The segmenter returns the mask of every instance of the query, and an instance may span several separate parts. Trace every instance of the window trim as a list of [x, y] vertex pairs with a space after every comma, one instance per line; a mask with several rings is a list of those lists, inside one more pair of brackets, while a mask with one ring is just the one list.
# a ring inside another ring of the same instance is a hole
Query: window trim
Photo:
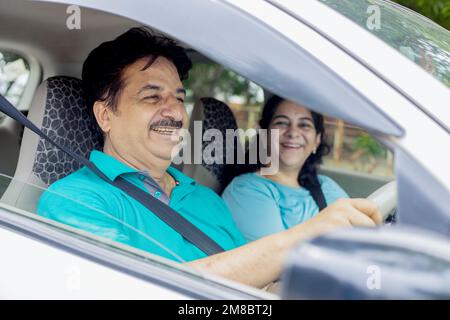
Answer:
[[[287, 14], [267, 3], [258, 1], [240, 2], [233, 0], [208, 1], [190, 0], [179, 2], [156, 0], [152, 2], [153, 10], [143, 10], [149, 6], [146, 0], [136, 0], [133, 7], [127, 6], [122, 2], [106, 3], [77, 0], [75, 4], [104, 12], [123, 16], [165, 33], [176, 39], [181, 39], [192, 47], [208, 57], [263, 87], [295, 101], [309, 106], [319, 112], [331, 111], [330, 115], [343, 119], [374, 131], [395, 136], [401, 136], [405, 133], [402, 127], [375, 103], [353, 86], [345, 79], [321, 61], [293, 39], [292, 34], [301, 35], [308, 44], [325, 46], [327, 50], [342, 54], [341, 50], [313, 31]], [[231, 32], [229, 26], [242, 30], [240, 37], [229, 37]], [[205, 31], [205, 27], [213, 24], [217, 29], [214, 33]], [[348, 112], [348, 105], [357, 105], [359, 109]], [[161, 12], [171, 12], [171, 19], [167, 19]], [[272, 59], [281, 53], [287, 59]], [[44, 0], [48, 2], [65, 3], [61, 0]], [[281, 77], [286, 85], [281, 86], [277, 83]], [[274, 16], [268, 21], [264, 21], [269, 13]], [[298, 61], [303, 63], [293, 66], [291, 61]], [[242, 53], [250, 50], [251, 54], [246, 55]], [[249, 38], [253, 46], [249, 49]], [[320, 97], [312, 93], [321, 92]], [[369, 117], [371, 121], [365, 120], [363, 116]], [[260, 68], [265, 68], [266, 72], [262, 73]], [[357, 63], [351, 58], [352, 65]], [[183, 28], [188, 23], [190, 28]]]
[[[419, 109], [450, 134], [450, 123], [444, 120], [450, 119], [448, 110], [442, 107], [442, 101], [446, 101], [449, 96], [447, 88], [444, 84], [415, 63], [408, 59], [395, 49], [351, 20], [320, 1], [307, 0], [297, 3], [295, 8], [285, 7], [286, 0], [265, 0], [304, 24], [325, 38], [361, 64]], [[360, 53], [362, 47], [357, 47], [360, 43], [369, 44], [372, 52], [377, 52], [377, 55], [368, 58]], [[395, 69], [385, 65], [384, 56], [395, 58]], [[315, 10], [306, 11], [298, 9], [305, 5], [314, 6]], [[417, 85], [413, 79], [421, 78], [422, 85]], [[394, 6], [404, 9], [399, 3]], [[361, 39], [356, 43], [354, 39]], [[341, 28], [336, 28], [337, 23]], [[333, 15], [333, 19], [328, 18]]]

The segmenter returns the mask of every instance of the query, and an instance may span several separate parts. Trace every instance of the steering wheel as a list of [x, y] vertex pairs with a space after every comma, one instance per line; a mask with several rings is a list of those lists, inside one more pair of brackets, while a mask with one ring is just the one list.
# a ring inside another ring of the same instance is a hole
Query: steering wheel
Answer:
[[384, 185], [367, 197], [367, 199], [374, 201], [378, 206], [382, 215], [383, 222], [388, 223], [393, 223], [396, 221], [397, 203], [397, 185], [395, 180]]

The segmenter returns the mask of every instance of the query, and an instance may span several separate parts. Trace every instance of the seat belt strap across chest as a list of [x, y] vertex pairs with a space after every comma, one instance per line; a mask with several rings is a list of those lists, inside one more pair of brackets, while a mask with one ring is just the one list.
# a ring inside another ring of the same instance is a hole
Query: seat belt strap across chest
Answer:
[[118, 188], [128, 195], [133, 198], [144, 206], [151, 212], [190, 242], [206, 254], [211, 255], [225, 251], [218, 244], [193, 224], [173, 209], [164, 203], [150, 195], [132, 183], [120, 177], [112, 181], [100, 170], [92, 162], [69, 149], [62, 146], [50, 138], [2, 96], [0, 94], [0, 111], [17, 121], [38, 135], [43, 139], [47, 141], [73, 158], [81, 164], [85, 165], [104, 181]]

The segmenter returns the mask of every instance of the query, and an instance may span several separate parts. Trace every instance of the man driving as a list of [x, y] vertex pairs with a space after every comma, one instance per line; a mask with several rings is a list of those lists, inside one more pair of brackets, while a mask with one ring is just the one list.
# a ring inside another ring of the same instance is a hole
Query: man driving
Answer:
[[184, 102], [186, 93], [181, 81], [187, 78], [191, 63], [184, 50], [168, 38], [153, 35], [144, 28], [133, 28], [111, 41], [103, 43], [91, 52], [83, 65], [82, 78], [86, 102], [104, 136], [103, 150], [92, 150], [90, 160], [112, 181], [120, 177], [139, 187], [150, 195], [167, 204], [226, 250], [224, 252], [208, 256], [151, 212], [147, 208], [124, 192], [101, 179], [88, 168], [84, 167], [51, 185], [41, 198], [38, 208], [38, 214], [86, 231], [174, 260], [186, 263], [194, 269], [219, 275], [242, 283], [261, 288], [280, 277], [283, 259], [288, 250], [297, 243], [338, 228], [357, 226], [371, 227], [381, 223], [381, 216], [375, 204], [365, 199], [339, 200], [308, 221], [284, 231], [247, 244], [236, 227], [228, 208], [217, 194], [170, 166], [174, 149], [180, 142], [182, 129], [186, 129], [189, 121]]

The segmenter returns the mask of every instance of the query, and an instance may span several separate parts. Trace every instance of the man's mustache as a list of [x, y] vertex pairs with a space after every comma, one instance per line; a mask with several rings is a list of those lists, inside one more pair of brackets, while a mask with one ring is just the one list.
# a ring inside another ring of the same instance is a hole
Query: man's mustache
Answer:
[[164, 119], [157, 121], [150, 124], [149, 129], [152, 130], [158, 127], [172, 127], [176, 129], [182, 128], [183, 123], [184, 122], [171, 119]]

